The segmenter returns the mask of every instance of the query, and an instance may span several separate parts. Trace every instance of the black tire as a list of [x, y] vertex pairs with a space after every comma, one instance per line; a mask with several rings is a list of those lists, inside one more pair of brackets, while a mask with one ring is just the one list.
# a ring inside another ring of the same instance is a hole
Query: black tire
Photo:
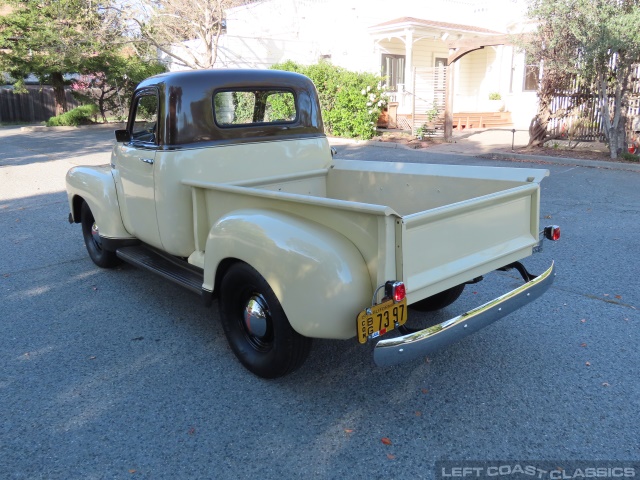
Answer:
[[81, 209], [81, 219], [82, 229], [85, 245], [92, 261], [98, 266], [104, 268], [110, 268], [114, 267], [120, 263], [120, 259], [117, 257], [115, 252], [106, 250], [103, 248], [96, 223], [90, 208], [86, 202], [83, 202]]
[[301, 335], [292, 328], [277, 298], [265, 279], [252, 267], [244, 263], [236, 263], [227, 270], [220, 284], [219, 307], [222, 324], [229, 344], [235, 355], [246, 368], [257, 376], [270, 379], [280, 377], [292, 372], [303, 364], [309, 353], [312, 339]]
[[465, 284], [460, 284], [437, 294], [410, 305], [409, 307], [418, 311], [427, 312], [439, 310], [451, 304], [457, 300], [464, 290]]

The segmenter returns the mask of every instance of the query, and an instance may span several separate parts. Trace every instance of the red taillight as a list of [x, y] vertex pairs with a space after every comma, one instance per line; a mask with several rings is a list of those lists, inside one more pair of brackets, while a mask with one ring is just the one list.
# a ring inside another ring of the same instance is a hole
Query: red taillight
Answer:
[[399, 302], [403, 300], [406, 296], [406, 289], [404, 283], [395, 281], [390, 281], [385, 283], [385, 297], [392, 298], [395, 302]]
[[545, 238], [550, 239], [548, 240], [556, 241], [560, 239], [561, 233], [560, 227], [556, 225], [551, 225], [553, 226], [548, 226], [544, 228], [544, 234]]

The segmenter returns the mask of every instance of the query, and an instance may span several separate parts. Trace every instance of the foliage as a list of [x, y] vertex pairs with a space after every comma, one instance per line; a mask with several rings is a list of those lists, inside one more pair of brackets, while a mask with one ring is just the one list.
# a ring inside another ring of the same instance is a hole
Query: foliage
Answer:
[[[544, 62], [544, 74], [538, 90], [539, 104], [538, 114], [532, 122], [530, 144], [539, 144], [544, 141], [547, 123], [551, 117], [551, 101], [558, 91], [566, 91], [570, 88], [587, 88], [598, 94], [599, 106], [603, 123], [603, 132], [609, 144], [611, 157], [615, 158], [626, 146], [625, 111], [628, 104], [629, 80], [632, 65], [640, 59], [640, 4], [637, 0], [530, 0], [529, 16], [539, 24], [535, 33], [523, 46], [535, 60]], [[567, 108], [562, 114], [570, 113], [571, 108]]]
[[432, 125], [425, 123], [417, 128], [415, 134], [417, 138], [421, 140], [425, 137], [430, 137], [434, 136], [436, 132]]
[[51, 84], [54, 88], [56, 100], [56, 110], [59, 114], [67, 108], [64, 92], [64, 74], [82, 71], [83, 65], [98, 54], [111, 48], [120, 32], [116, 18], [108, 14], [108, 4], [101, 0], [43, 0], [26, 2], [18, 0], [0, 0], [0, 4], [8, 8], [9, 13], [0, 17], [0, 45], [7, 48], [0, 50], [0, 71], [5, 71], [17, 80], [17, 92], [21, 91], [23, 80], [30, 74], [36, 75], [41, 82]]
[[435, 135], [435, 129], [432, 123], [439, 116], [439, 112], [436, 106], [432, 106], [431, 108], [425, 112], [427, 118], [427, 122], [420, 126], [416, 129], [415, 134], [418, 139], [422, 139], [426, 136], [427, 137], [431, 137]]
[[89, 104], [80, 106], [62, 114], [51, 118], [46, 123], [46, 125], [51, 127], [58, 126], [76, 126], [94, 123], [94, 120], [99, 112], [99, 110], [97, 106], [93, 104]]
[[295, 100], [292, 94], [288, 92], [271, 92], [267, 100], [265, 116], [265, 121], [292, 121], [296, 118]]
[[135, 25], [135, 35], [141, 44], [160, 50], [174, 61], [177, 66], [195, 69], [210, 69], [215, 65], [217, 58], [218, 43], [225, 26], [224, 13], [226, 9], [239, 6], [256, 0], [119, 0], [116, 8], [124, 22]]
[[271, 67], [273, 69], [297, 72], [308, 76], [314, 83], [318, 92], [325, 130], [331, 135], [369, 139], [375, 135], [377, 120], [386, 103], [384, 92], [381, 86], [381, 78], [371, 73], [352, 72], [324, 61], [310, 66], [303, 66], [292, 61], [288, 61]]
[[95, 57], [85, 64], [84, 69], [90, 72], [75, 79], [71, 85], [74, 95], [83, 101], [97, 104], [103, 121], [107, 121], [107, 111], [120, 120], [127, 117], [130, 102], [134, 90], [138, 83], [148, 77], [165, 71], [165, 67], [154, 60], [146, 60], [123, 53], [108, 54]]
[[431, 106], [433, 107], [425, 112], [428, 122], [432, 122], [438, 117], [439, 113], [439, 112], [436, 106]]
[[640, 157], [637, 156], [639, 155], [635, 155], [626, 151], [623, 151], [620, 156], [623, 160], [634, 162], [638, 162], [640, 161]]
[[501, 100], [502, 98], [500, 93], [498, 92], [490, 92], [488, 98], [490, 100]]

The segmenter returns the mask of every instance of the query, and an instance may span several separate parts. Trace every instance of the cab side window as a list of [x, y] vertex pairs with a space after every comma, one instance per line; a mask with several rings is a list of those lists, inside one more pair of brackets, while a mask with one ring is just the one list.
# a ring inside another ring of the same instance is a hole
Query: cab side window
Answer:
[[133, 142], [150, 143], [157, 143], [158, 96], [154, 94], [149, 94], [138, 97], [136, 103], [135, 115], [131, 135]]

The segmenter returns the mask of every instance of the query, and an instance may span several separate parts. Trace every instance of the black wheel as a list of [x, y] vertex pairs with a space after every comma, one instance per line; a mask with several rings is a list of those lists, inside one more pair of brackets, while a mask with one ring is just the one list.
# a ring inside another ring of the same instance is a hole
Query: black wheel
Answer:
[[86, 202], [83, 202], [81, 209], [81, 221], [84, 240], [86, 247], [90, 257], [95, 264], [103, 268], [110, 268], [118, 265], [120, 261], [115, 252], [103, 249], [102, 245], [102, 241], [100, 237], [98, 228], [90, 208]]
[[451, 304], [458, 299], [464, 290], [465, 284], [461, 284], [424, 299], [409, 306], [409, 307], [419, 311], [434, 311], [439, 310]]
[[243, 365], [255, 375], [265, 378], [275, 378], [286, 375], [301, 366], [307, 358], [311, 345], [311, 339], [298, 334], [291, 326], [277, 298], [266, 281], [255, 269], [244, 263], [236, 263], [230, 267], [224, 276], [220, 285], [219, 306], [221, 319], [228, 342], [234, 353]]

